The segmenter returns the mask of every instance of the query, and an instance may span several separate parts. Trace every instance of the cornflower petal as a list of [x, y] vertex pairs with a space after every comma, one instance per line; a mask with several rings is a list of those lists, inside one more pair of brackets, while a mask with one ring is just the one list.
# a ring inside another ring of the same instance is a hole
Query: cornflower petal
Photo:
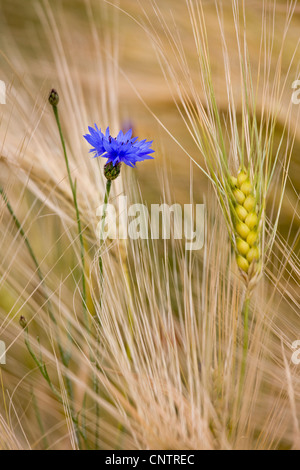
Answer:
[[130, 129], [124, 134], [121, 129], [116, 138], [110, 135], [109, 127], [107, 127], [104, 134], [94, 123], [94, 127], [88, 127], [89, 133], [83, 136], [92, 147], [89, 152], [94, 153], [94, 157], [102, 157], [107, 158], [107, 163], [112, 163], [114, 166], [120, 163], [123, 163], [134, 168], [137, 162], [154, 158], [150, 155], [154, 153], [154, 151], [151, 147], [153, 141], [148, 141], [145, 139], [138, 141], [138, 137], [132, 138], [132, 129]]

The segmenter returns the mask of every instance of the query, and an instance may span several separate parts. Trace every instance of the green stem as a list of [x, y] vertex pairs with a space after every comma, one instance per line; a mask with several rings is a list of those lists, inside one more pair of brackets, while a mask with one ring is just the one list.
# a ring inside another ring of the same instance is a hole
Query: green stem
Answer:
[[[103, 208], [102, 223], [100, 235], [100, 247], [102, 246], [104, 233], [105, 223], [106, 218], [108, 201], [111, 188], [111, 184], [112, 182], [111, 180], [107, 180]], [[99, 256], [99, 263], [100, 273], [101, 279], [100, 277], [101, 286], [102, 288], [103, 276], [103, 269], [102, 258], [103, 257]], [[101, 304], [101, 300], [100, 298], [100, 302]]]
[[77, 193], [76, 182], [74, 183], [72, 179], [71, 174], [66, 148], [65, 141], [63, 135], [59, 117], [58, 108], [56, 105], [52, 105], [53, 110], [59, 132], [60, 137], [64, 155], [65, 162], [67, 170], [68, 178], [73, 198], [74, 206], [75, 207], [77, 224], [80, 243], [80, 251], [82, 271], [82, 298], [83, 304], [84, 318], [87, 330], [89, 331], [87, 311], [86, 281], [85, 276], [85, 256], [84, 241], [82, 233], [82, 229], [80, 215], [77, 199]]
[[[112, 180], [107, 180], [106, 186], [106, 190], [104, 199], [103, 210], [102, 223], [100, 235], [100, 247], [102, 246], [103, 242], [105, 223], [106, 218], [108, 201], [111, 188]], [[97, 440], [98, 432], [98, 426], [100, 409], [98, 404], [96, 402], [96, 449], [98, 449], [98, 444]], [[99, 260], [100, 278], [101, 292], [102, 290], [103, 280], [103, 267], [102, 258], [103, 257], [99, 256]], [[119, 424], [118, 428], [119, 432], [118, 440], [118, 444], [117, 449], [121, 442], [122, 434], [124, 429], [122, 424]], [[129, 360], [131, 360], [131, 356], [130, 349], [128, 344], [126, 344], [126, 350]], [[97, 378], [94, 382], [95, 387], [93, 392], [97, 393], [98, 387], [98, 381]], [[131, 330], [132, 332], [132, 319], [129, 314], [129, 319]], [[102, 296], [102, 291], [100, 295], [100, 306], [101, 308]]]
[[[103, 243], [104, 230], [105, 226], [105, 222], [109, 197], [111, 186], [112, 181], [107, 179], [103, 208], [102, 222], [100, 236], [100, 248]], [[99, 430], [100, 408], [98, 403], [96, 400], [96, 422], [95, 443], [95, 447], [97, 451], [99, 448]], [[93, 388], [95, 393], [98, 397], [99, 389], [99, 385], [98, 381], [97, 372], [94, 373]], [[99, 259], [100, 280], [101, 290], [102, 291], [103, 280], [103, 267], [102, 258], [100, 254]], [[96, 358], [95, 362], [96, 372], [98, 368], [97, 360], [98, 362], [99, 338], [97, 334], [97, 345]], [[101, 308], [102, 297], [102, 293], [101, 291], [100, 296], [100, 306]]]
[[[55, 395], [60, 404], [64, 404], [60, 393], [57, 389], [53, 384], [49, 375], [46, 365], [42, 359], [38, 359], [32, 348], [30, 343], [29, 336], [28, 328], [25, 328], [25, 344], [29, 353], [34, 361], [38, 367], [42, 375], [46, 381], [54, 395]], [[67, 389], [67, 392], [69, 396], [70, 402], [69, 407], [70, 405], [70, 412], [71, 418], [73, 422], [75, 431], [76, 439], [78, 446], [81, 450], [80, 437], [80, 431], [78, 425], [78, 421], [75, 417], [74, 409], [72, 399], [73, 401], [73, 393], [72, 384], [69, 378], [65, 377]]]
[[[76, 181], [73, 183], [66, 147], [61, 125], [59, 115], [58, 108], [56, 104], [52, 104], [52, 106], [60, 137], [67, 171], [69, 183], [71, 189], [76, 215], [77, 226], [80, 244], [81, 269], [82, 271], [82, 299], [84, 320], [85, 326], [88, 333], [90, 332], [89, 322], [87, 312], [87, 296], [86, 289], [85, 266], [85, 254], [84, 241], [82, 232], [82, 228], [80, 215], [77, 198], [77, 190]], [[68, 388], [72, 384], [67, 384]]]
[[248, 294], [247, 292], [243, 307], [243, 324], [244, 328], [243, 349], [243, 353], [240, 378], [239, 399], [239, 403], [240, 401], [244, 386], [246, 369], [248, 352], [249, 348], [249, 316], [250, 298]]
[[48, 373], [45, 363], [38, 359], [30, 344], [28, 328], [26, 328], [25, 331], [25, 344], [29, 353], [34, 361], [38, 367], [40, 371], [40, 372], [48, 384], [51, 390], [56, 397], [61, 404], [62, 402], [61, 396], [59, 392], [53, 384]]
[[[95, 450], [100, 450], [99, 441], [99, 429], [100, 411], [100, 407], [96, 398], [96, 409], [95, 411], [96, 415], [96, 419], [95, 440]], [[99, 383], [97, 374], [98, 368], [98, 363], [97, 365], [99, 346], [98, 348], [99, 343], [99, 339], [97, 337], [97, 346], [95, 366], [96, 368], [96, 372], [94, 372], [93, 385], [93, 390], [96, 396], [98, 396], [99, 392]]]
[[0, 193], [12, 218], [19, 232], [22, 237], [30, 255], [36, 267], [36, 270], [40, 280], [42, 281], [43, 280], [43, 276], [40, 269], [39, 264], [34, 253], [29, 241], [19, 220], [15, 214], [15, 213], [8, 199], [6, 194], [3, 189], [3, 188], [0, 187]]
[[42, 418], [40, 412], [37, 402], [36, 397], [33, 391], [34, 390], [31, 390], [33, 405], [37, 421], [39, 427], [40, 433], [42, 437], [42, 441], [44, 450], [48, 449], [49, 446], [45, 431], [43, 424]]

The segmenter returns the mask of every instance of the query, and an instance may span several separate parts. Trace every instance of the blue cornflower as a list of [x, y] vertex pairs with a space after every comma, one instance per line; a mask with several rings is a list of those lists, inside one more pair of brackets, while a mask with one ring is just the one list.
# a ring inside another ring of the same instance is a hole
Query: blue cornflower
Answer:
[[94, 157], [102, 157], [107, 158], [107, 164], [111, 164], [115, 166], [120, 163], [124, 163], [129, 166], [134, 167], [137, 162], [154, 158], [150, 155], [155, 152], [151, 148], [152, 141], [146, 141], [146, 139], [139, 142], [137, 137], [132, 138], [132, 128], [124, 134], [121, 130], [116, 138], [110, 135], [109, 127], [108, 126], [104, 135], [95, 123], [95, 128], [89, 127], [88, 126], [89, 134], [84, 135], [84, 137], [92, 147], [89, 152], [94, 153]]

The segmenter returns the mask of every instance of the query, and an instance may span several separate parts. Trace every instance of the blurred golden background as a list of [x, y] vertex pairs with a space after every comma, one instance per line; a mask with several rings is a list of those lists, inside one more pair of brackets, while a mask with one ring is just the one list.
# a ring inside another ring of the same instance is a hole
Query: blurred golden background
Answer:
[[[73, 0], [0, 0], [0, 77], [7, 85], [7, 104], [0, 107], [0, 184], [7, 192], [22, 221], [45, 271], [59, 258], [54, 270], [55, 278], [49, 280], [51, 288], [56, 289], [61, 278], [72, 290], [78, 259], [66, 248], [71, 238], [68, 229], [60, 239], [61, 230], [72, 221], [70, 195], [67, 191], [66, 172], [63, 164], [57, 165], [61, 152], [52, 113], [47, 101], [49, 90], [54, 87], [59, 91], [61, 115], [74, 177], [82, 174], [91, 176], [82, 181], [80, 192], [84, 224], [94, 230], [97, 210], [103, 193], [101, 178], [87, 166], [88, 147], [81, 136], [87, 132], [87, 126], [95, 123], [104, 130], [109, 125], [115, 135], [120, 127], [125, 128], [132, 126], [135, 135], [152, 140], [155, 160], [139, 167], [133, 173], [147, 204], [160, 202], [165, 174], [170, 182], [170, 199], [182, 204], [191, 202], [191, 180], [194, 202], [210, 202], [214, 198], [211, 186], [203, 172], [189, 159], [189, 155], [202, 167], [204, 162], [180, 115], [181, 106], [174, 103], [175, 86], [165, 79], [149, 32], [155, 31], [158, 46], [170, 51], [170, 61], [179, 68], [165, 33], [167, 26], [174, 35], [179, 35], [189, 71], [201, 95], [198, 57], [185, 0], [161, 0], [156, 4], [150, 0], [133, 1]], [[279, 142], [288, 110], [292, 106], [291, 135], [295, 134], [290, 171], [280, 217], [278, 230], [284, 241], [292, 246], [297, 257], [300, 252], [300, 214], [299, 210], [300, 170], [300, 130], [296, 122], [300, 105], [291, 105], [293, 80], [299, 79], [300, 59], [299, 50], [300, 8], [297, 4], [286, 38], [282, 67], [282, 79], [286, 84], [280, 110], [276, 137]], [[22, 298], [15, 293], [22, 291], [22, 282], [28, 278], [29, 288], [35, 289], [30, 270], [24, 271], [23, 266], [30, 263], [28, 255], [16, 251], [16, 239], [3, 205], [0, 213], [2, 249], [6, 256], [2, 261], [2, 283], [0, 287], [0, 308], [10, 316], [2, 324], [5, 342], [11, 345], [9, 372], [3, 367], [4, 380], [16, 387], [23, 376], [18, 368], [18, 358], [31, 365], [18, 331], [17, 321], [22, 305]], [[228, 111], [219, 23], [213, 0], [203, 0], [209, 39], [212, 70], [218, 105], [225, 117]], [[263, 1], [246, 0], [247, 40], [253, 76], [258, 75]], [[223, 1], [222, 17], [230, 54], [233, 88], [236, 94], [237, 118], [241, 121], [240, 76], [231, 2]], [[275, 60], [281, 46], [286, 16], [286, 1], [276, 1], [276, 16], [273, 27], [275, 32], [272, 53]], [[277, 209], [280, 194], [275, 177], [268, 201], [268, 215]], [[293, 288], [293, 300], [300, 305], [299, 280], [287, 275], [288, 281]], [[13, 268], [15, 285], [5, 286], [5, 270], [11, 268], [10, 260], [17, 263]], [[269, 102], [265, 104], [271, 114], [278, 104]], [[274, 2], [265, 1], [266, 9], [272, 10]], [[55, 200], [63, 206], [56, 213], [54, 209]], [[34, 292], [32, 301], [39, 304], [38, 292]], [[257, 107], [258, 121], [262, 105], [260, 100]], [[40, 329], [33, 325], [33, 333], [41, 334]], [[92, 191], [99, 183], [99, 195]], [[124, 185], [131, 185], [125, 174]]]

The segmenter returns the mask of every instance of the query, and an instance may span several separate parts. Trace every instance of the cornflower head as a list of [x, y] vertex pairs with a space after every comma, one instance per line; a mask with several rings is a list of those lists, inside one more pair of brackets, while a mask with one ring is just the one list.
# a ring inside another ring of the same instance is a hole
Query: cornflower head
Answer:
[[151, 147], [153, 141], [147, 141], [146, 139], [139, 141], [137, 137], [132, 137], [132, 129], [130, 129], [124, 134], [121, 129], [117, 137], [112, 137], [108, 126], [104, 134], [95, 123], [95, 128], [91, 127], [88, 127], [89, 133], [83, 136], [91, 146], [90, 153], [94, 153], [94, 157], [102, 157], [107, 158], [107, 161], [104, 172], [107, 179], [115, 179], [120, 173], [121, 164], [123, 163], [131, 167], [135, 167], [137, 162], [138, 162], [154, 158], [150, 155], [155, 152]]
[[[155, 152], [151, 147], [152, 141], [143, 140], [139, 141], [137, 137], [132, 137], [132, 128], [125, 133], [121, 130], [116, 137], [112, 137], [108, 126], [104, 134], [95, 123], [95, 127], [88, 127], [89, 133], [83, 136], [92, 147], [89, 152], [94, 154], [94, 158], [99, 157], [107, 158], [107, 162], [104, 166], [104, 174], [107, 181], [103, 209], [102, 226], [99, 239], [103, 240], [107, 206], [109, 198], [112, 182], [120, 175], [122, 163], [134, 168], [138, 162], [154, 158], [150, 155]], [[102, 260], [99, 265], [102, 266]]]

